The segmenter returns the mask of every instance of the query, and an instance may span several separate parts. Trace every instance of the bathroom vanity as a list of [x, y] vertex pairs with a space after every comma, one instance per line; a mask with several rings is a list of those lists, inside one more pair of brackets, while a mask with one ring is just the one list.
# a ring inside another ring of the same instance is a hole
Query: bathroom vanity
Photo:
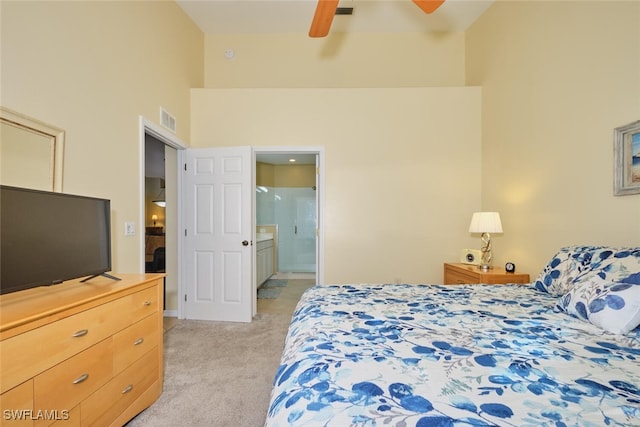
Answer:
[[259, 287], [275, 273], [274, 261], [275, 259], [275, 250], [274, 235], [271, 233], [256, 233], [256, 289]]

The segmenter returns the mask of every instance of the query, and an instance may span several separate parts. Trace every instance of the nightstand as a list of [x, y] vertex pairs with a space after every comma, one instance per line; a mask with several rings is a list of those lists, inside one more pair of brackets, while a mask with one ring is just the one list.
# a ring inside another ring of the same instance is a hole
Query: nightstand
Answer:
[[520, 273], [516, 272], [512, 273], [507, 273], [504, 268], [495, 267], [488, 270], [479, 269], [478, 266], [459, 263], [444, 263], [444, 284], [448, 285], [453, 284], [478, 284], [482, 283], [491, 284], [512, 284], [510, 283], [521, 284], [530, 283], [530, 279], [529, 274]]

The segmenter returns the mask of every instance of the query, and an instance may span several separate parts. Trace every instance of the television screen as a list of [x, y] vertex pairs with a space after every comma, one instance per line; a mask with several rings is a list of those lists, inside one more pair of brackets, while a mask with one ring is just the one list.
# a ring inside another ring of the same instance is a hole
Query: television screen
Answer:
[[50, 285], [85, 276], [99, 275], [111, 270], [110, 213], [110, 200], [5, 186], [0, 186], [0, 294], [4, 294], [43, 285]]

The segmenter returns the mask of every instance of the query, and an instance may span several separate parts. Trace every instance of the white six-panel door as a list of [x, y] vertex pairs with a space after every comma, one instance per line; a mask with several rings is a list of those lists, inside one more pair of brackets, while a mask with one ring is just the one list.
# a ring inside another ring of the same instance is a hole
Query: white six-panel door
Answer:
[[255, 298], [252, 275], [252, 202], [252, 158], [251, 147], [187, 149], [185, 155], [185, 175], [183, 191], [184, 196], [183, 215], [185, 227], [184, 238], [184, 317], [190, 319], [250, 322], [252, 317], [252, 305]]

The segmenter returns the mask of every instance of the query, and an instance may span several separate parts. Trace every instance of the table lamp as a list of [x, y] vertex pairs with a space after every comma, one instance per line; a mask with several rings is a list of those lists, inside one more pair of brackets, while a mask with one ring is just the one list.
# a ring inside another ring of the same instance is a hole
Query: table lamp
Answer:
[[491, 238], [490, 233], [502, 233], [503, 231], [499, 214], [498, 212], [475, 212], [472, 217], [469, 229], [469, 233], [481, 233], [482, 244], [481, 251], [481, 261], [479, 268], [483, 270], [487, 270], [491, 268], [492, 258]]

